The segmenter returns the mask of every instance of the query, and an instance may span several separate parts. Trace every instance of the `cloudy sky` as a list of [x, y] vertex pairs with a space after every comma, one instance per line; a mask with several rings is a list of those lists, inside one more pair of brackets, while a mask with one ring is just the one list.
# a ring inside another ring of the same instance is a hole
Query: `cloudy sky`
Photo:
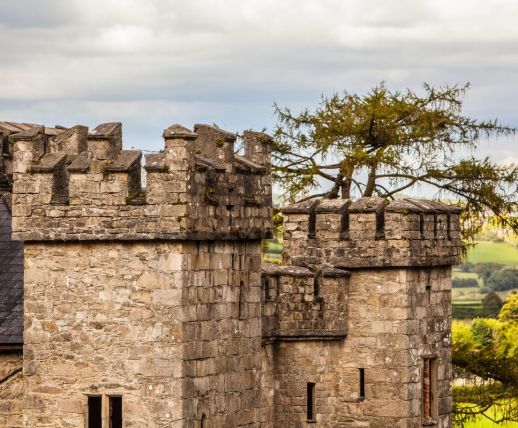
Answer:
[[[79, 123], [94, 126], [100, 122], [123, 121], [125, 146], [154, 150], [162, 148], [161, 131], [175, 121], [190, 126], [198, 122], [213, 123], [232, 131], [273, 126], [272, 107], [274, 102], [296, 109], [315, 105], [321, 95], [343, 90], [362, 93], [383, 79], [392, 88], [419, 88], [424, 81], [437, 85], [471, 82], [472, 88], [466, 100], [465, 112], [482, 119], [499, 118], [505, 123], [518, 127], [518, 3], [514, 0], [391, 0], [48, 0], [0, 0], [0, 119], [70, 126]], [[518, 136], [486, 144], [479, 150], [503, 161], [518, 159]]]

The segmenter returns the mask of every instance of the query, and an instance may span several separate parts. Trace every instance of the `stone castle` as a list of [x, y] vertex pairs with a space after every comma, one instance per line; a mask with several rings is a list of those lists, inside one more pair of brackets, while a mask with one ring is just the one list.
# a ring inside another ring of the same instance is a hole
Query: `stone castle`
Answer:
[[[272, 237], [272, 207], [270, 169], [271, 138], [263, 133], [244, 131], [244, 156], [234, 154], [235, 135], [213, 126], [196, 124], [193, 131], [176, 124], [164, 131], [164, 151], [145, 156], [146, 186], [142, 189], [141, 152], [122, 149], [121, 123], [107, 123], [90, 130], [82, 125], [67, 129], [0, 122], [3, 162], [0, 166], [0, 186], [3, 190], [0, 223], [0, 279], [5, 275], [0, 288], [0, 341], [0, 427], [50, 428], [267, 427], [450, 427], [451, 404], [451, 265], [460, 262], [459, 210], [436, 202], [408, 199], [311, 200], [285, 207], [283, 264], [261, 264], [261, 240]], [[21, 319], [23, 298], [23, 353]]]

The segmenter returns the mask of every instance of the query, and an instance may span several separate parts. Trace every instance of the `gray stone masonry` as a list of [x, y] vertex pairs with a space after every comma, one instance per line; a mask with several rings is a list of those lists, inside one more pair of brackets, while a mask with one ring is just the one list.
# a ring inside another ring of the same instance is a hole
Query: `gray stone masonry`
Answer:
[[146, 155], [147, 189], [141, 189], [141, 152], [122, 149], [121, 123], [105, 123], [88, 133], [87, 127], [77, 126], [53, 137], [46, 136], [44, 127], [36, 127], [9, 136], [14, 147], [13, 164], [13, 238], [26, 241], [128, 240], [173, 239], [259, 239], [271, 236], [271, 185], [269, 171], [270, 138], [265, 134], [249, 131], [244, 132], [245, 156], [234, 155], [234, 143], [236, 136], [211, 125], [196, 125], [193, 132], [179, 125], [173, 125], [164, 131], [165, 148], [162, 153]]
[[[0, 173], [12, 181], [13, 239], [24, 240], [24, 323], [23, 378], [16, 372], [0, 388], [0, 423], [27, 428], [82, 428], [88, 425], [88, 396], [102, 396], [103, 428], [110, 427], [109, 397], [122, 397], [123, 428], [287, 428], [322, 427], [389, 428], [451, 427], [451, 266], [460, 261], [459, 209], [440, 203], [414, 199], [313, 200], [284, 207], [284, 248], [282, 265], [261, 264], [261, 239], [270, 238], [272, 209], [270, 167], [271, 138], [263, 133], [244, 131], [245, 155], [234, 154], [236, 135], [209, 125], [195, 125], [192, 131], [177, 124], [164, 130], [165, 150], [145, 156], [146, 188], [141, 188], [141, 152], [122, 149], [122, 132], [120, 123], [105, 123], [90, 131], [82, 125], [67, 129], [0, 122], [1, 139], [8, 148]], [[0, 371], [8, 375], [19, 366], [21, 355], [0, 354]], [[424, 387], [424, 362], [431, 372], [430, 397]]]
[[[164, 131], [165, 151], [146, 156], [147, 189], [140, 189], [141, 153], [122, 149], [121, 124], [105, 123], [90, 132], [80, 125], [49, 137], [41, 126], [8, 135], [14, 148], [13, 171], [13, 238], [25, 240], [24, 316], [24, 366], [23, 427], [84, 427], [88, 418], [88, 396], [102, 396], [106, 407], [108, 397], [122, 395], [124, 427], [199, 427], [204, 417], [212, 427], [259, 427], [263, 418], [261, 394], [261, 239], [271, 236], [270, 136], [252, 131], [244, 131], [245, 156], [234, 154], [235, 135], [209, 125], [195, 125], [194, 132], [175, 124]], [[103, 407], [103, 427], [109, 427], [109, 412]]]
[[286, 262], [303, 266], [320, 262], [336, 267], [353, 268], [451, 265], [460, 263], [461, 248], [459, 222], [459, 209], [442, 203], [412, 199], [397, 200], [388, 202], [380, 198], [363, 198], [352, 202], [348, 200], [310, 200], [284, 208], [284, 240], [283, 257]]
[[0, 427], [18, 428], [22, 428], [22, 406], [23, 386], [22, 367], [23, 359], [21, 351], [5, 351], [0, 353]]
[[[460, 262], [459, 209], [441, 203], [411, 199], [388, 201], [378, 198], [363, 198], [358, 200], [311, 200], [284, 207], [284, 245], [282, 266], [263, 265], [263, 326], [263, 389], [274, 388], [273, 396], [263, 397], [263, 406], [269, 409], [265, 414], [273, 427], [310, 427], [315, 425], [327, 427], [416, 428], [426, 425], [447, 428], [451, 422], [451, 265]], [[423, 366], [425, 359], [433, 360], [433, 372], [431, 408], [432, 418], [424, 418]], [[307, 384], [314, 384], [313, 420], [307, 420]], [[361, 386], [360, 370], [365, 386]]]
[[303, 267], [262, 264], [262, 291], [263, 295], [262, 314], [262, 329], [263, 343], [278, 339], [291, 340], [322, 337], [327, 338], [344, 338], [347, 333], [348, 280], [350, 273], [344, 270], [328, 268], [315, 272]]

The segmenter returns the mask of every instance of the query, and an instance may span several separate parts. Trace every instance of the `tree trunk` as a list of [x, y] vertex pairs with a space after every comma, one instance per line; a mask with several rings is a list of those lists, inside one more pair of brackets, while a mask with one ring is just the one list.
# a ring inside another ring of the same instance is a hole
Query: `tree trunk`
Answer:
[[377, 164], [373, 164], [369, 172], [368, 179], [366, 185], [366, 187], [363, 194], [364, 197], [371, 197], [375, 189], [376, 179], [376, 172]]
[[352, 178], [354, 171], [354, 166], [347, 161], [343, 161], [341, 167], [341, 173], [343, 177], [341, 188], [341, 195], [342, 199], [350, 199], [351, 195]]

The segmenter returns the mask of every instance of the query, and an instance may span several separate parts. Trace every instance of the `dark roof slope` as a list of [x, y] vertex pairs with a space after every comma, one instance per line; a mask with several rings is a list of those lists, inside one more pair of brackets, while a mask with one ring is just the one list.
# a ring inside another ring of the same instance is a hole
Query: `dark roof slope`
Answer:
[[0, 198], [0, 344], [23, 344], [23, 242], [11, 241], [11, 212], [5, 196]]
[[[31, 130], [35, 128], [38, 128], [43, 125], [39, 125], [30, 123], [20, 123], [14, 122], [0, 121], [0, 131], [7, 131], [7, 133], [13, 134], [27, 131]], [[49, 136], [59, 135], [57, 134], [63, 133], [66, 128], [62, 127], [57, 128], [55, 127], [45, 127], [45, 134]]]

